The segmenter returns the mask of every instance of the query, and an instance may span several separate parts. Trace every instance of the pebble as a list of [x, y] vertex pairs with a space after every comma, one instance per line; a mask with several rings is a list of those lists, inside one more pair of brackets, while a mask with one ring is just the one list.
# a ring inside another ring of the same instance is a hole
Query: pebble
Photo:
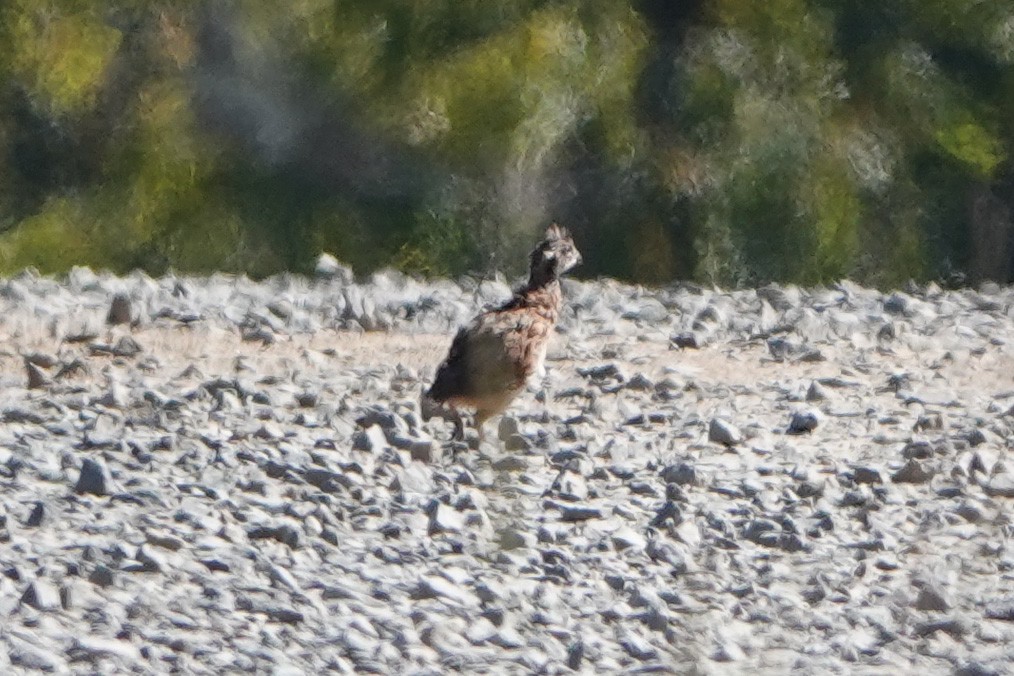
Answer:
[[520, 427], [518, 421], [515, 417], [508, 415], [503, 415], [498, 424], [498, 437], [502, 442], [506, 442], [516, 436], [520, 435]]
[[30, 583], [21, 597], [21, 602], [26, 604], [38, 610], [45, 611], [58, 610], [61, 606], [61, 599], [59, 589], [51, 583], [45, 580], [40, 579]]
[[690, 463], [678, 463], [676, 464], [667, 466], [662, 472], [661, 477], [664, 482], [680, 485], [680, 486], [697, 484], [698, 480], [696, 469]]
[[828, 389], [823, 386], [819, 381], [812, 381], [807, 391], [805, 398], [807, 402], [818, 402], [827, 400], [830, 396]]
[[644, 549], [647, 541], [645, 537], [633, 529], [628, 526], [622, 526], [611, 534], [610, 538], [614, 546], [619, 550], [631, 549], [637, 551]]
[[603, 518], [605, 516], [602, 508], [586, 505], [577, 505], [559, 504], [560, 516], [561, 520], [568, 522], [577, 522]]
[[852, 470], [853, 477], [856, 482], [862, 484], [879, 484], [883, 483], [883, 478], [880, 471], [876, 468], [865, 466], [855, 466]]
[[823, 415], [818, 411], [814, 409], [795, 411], [791, 416], [788, 428], [788, 432], [792, 434], [799, 434], [811, 432], [817, 428], [823, 419]]
[[922, 461], [911, 459], [900, 469], [892, 475], [892, 480], [896, 483], [905, 483], [920, 484], [928, 482], [934, 476], [934, 472]]
[[105, 463], [100, 460], [91, 458], [83, 458], [81, 466], [79, 476], [74, 489], [77, 494], [91, 494], [99, 496], [104, 496], [110, 494], [112, 483], [110, 473]]
[[429, 515], [429, 522], [428, 529], [431, 534], [446, 532], [458, 532], [464, 529], [465, 525], [465, 516], [453, 508], [438, 501], [433, 501], [428, 509]]
[[985, 486], [986, 493], [995, 497], [1010, 498], [1014, 498], [1014, 473], [1006, 472], [1007, 471], [991, 476]]
[[30, 362], [26, 362], [27, 380], [27, 389], [39, 389], [47, 387], [52, 382], [47, 373], [34, 363]]
[[997, 620], [1014, 623], [1014, 596], [1009, 596], [1002, 598], [988, 601], [985, 606], [984, 615], [987, 619]]
[[743, 442], [743, 436], [740, 430], [734, 425], [720, 418], [713, 418], [710, 423], [709, 428], [709, 441], [727, 446], [733, 446]]
[[129, 295], [122, 293], [116, 293], [112, 299], [106, 317], [106, 323], [110, 325], [119, 325], [132, 323], [132, 304]]
[[457, 585], [440, 576], [430, 575], [423, 575], [419, 580], [412, 597], [419, 599], [439, 598], [463, 605], [474, 606], [477, 600], [474, 596], [463, 590]]
[[535, 546], [538, 541], [536, 535], [521, 531], [515, 528], [506, 528], [500, 531], [499, 543], [502, 548], [506, 550], [510, 550], [522, 548], [530, 548]]
[[946, 595], [939, 586], [927, 583], [924, 583], [917, 596], [915, 606], [918, 610], [944, 612], [950, 610], [952, 605], [947, 599]]
[[705, 345], [705, 339], [701, 333], [693, 331], [689, 331], [673, 335], [670, 340], [673, 346], [680, 349], [702, 349]]

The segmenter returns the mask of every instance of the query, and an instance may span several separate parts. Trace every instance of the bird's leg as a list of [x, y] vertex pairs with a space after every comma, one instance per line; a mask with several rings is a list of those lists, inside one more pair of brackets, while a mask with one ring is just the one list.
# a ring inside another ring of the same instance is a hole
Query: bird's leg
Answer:
[[452, 441], [465, 441], [465, 435], [464, 422], [460, 413], [455, 411], [452, 417], [451, 421], [454, 427], [454, 431], [451, 437]]
[[482, 445], [485, 440], [484, 424], [489, 418], [491, 414], [487, 411], [480, 410], [475, 413], [474, 422], [478, 435], [477, 449], [481, 449]]
[[536, 393], [535, 398], [543, 404], [542, 418], [541, 422], [545, 424], [549, 423], [551, 419], [549, 408], [550, 402], [552, 398], [552, 393], [551, 384], [548, 375], [541, 380], [541, 385]]
[[452, 461], [456, 460], [462, 451], [468, 450], [469, 446], [465, 428], [465, 421], [462, 412], [456, 409], [451, 409], [451, 415], [447, 418], [453, 425], [453, 431], [450, 441], [450, 457]]

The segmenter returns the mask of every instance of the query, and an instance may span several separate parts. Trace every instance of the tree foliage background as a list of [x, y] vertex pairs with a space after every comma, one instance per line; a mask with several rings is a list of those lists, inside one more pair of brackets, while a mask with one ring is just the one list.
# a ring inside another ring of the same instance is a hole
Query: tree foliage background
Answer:
[[1014, 122], [1014, 0], [423, 0], [293, 0], [283, 3], [242, 0], [5, 0], [0, 6], [0, 273], [32, 266], [49, 273], [80, 263], [115, 270], [243, 271], [253, 275], [309, 268], [320, 251], [330, 251], [362, 271], [389, 265], [428, 275], [517, 269], [541, 227], [554, 218], [574, 229], [585, 255], [584, 271], [654, 283], [685, 277], [728, 285], [784, 281], [816, 283], [848, 277], [883, 286], [914, 279], [1011, 280]]

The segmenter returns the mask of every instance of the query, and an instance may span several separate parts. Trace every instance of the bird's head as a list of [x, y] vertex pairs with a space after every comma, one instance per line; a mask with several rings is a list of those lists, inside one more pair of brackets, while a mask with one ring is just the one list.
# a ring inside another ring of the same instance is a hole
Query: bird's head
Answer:
[[569, 232], [566, 228], [553, 223], [547, 230], [543, 241], [538, 244], [531, 254], [531, 264], [530, 279], [532, 283], [542, 283], [556, 279], [582, 262], [581, 254], [577, 249]]

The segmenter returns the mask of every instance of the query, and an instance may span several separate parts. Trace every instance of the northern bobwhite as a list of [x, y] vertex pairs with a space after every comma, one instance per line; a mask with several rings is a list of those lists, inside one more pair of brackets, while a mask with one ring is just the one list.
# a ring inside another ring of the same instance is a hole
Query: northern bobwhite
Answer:
[[[444, 360], [438, 368], [433, 385], [424, 396], [435, 402], [448, 406], [458, 413], [462, 407], [475, 410], [474, 423], [482, 440], [482, 423], [506, 409], [512, 400], [524, 390], [530, 377], [543, 371], [548, 344], [559, 316], [562, 302], [560, 276], [580, 263], [581, 256], [567, 230], [555, 223], [546, 230], [545, 238], [531, 253], [530, 275], [527, 283], [515, 291], [512, 298], [499, 308], [484, 312], [458, 331]], [[462, 433], [459, 413], [457, 432]]]

